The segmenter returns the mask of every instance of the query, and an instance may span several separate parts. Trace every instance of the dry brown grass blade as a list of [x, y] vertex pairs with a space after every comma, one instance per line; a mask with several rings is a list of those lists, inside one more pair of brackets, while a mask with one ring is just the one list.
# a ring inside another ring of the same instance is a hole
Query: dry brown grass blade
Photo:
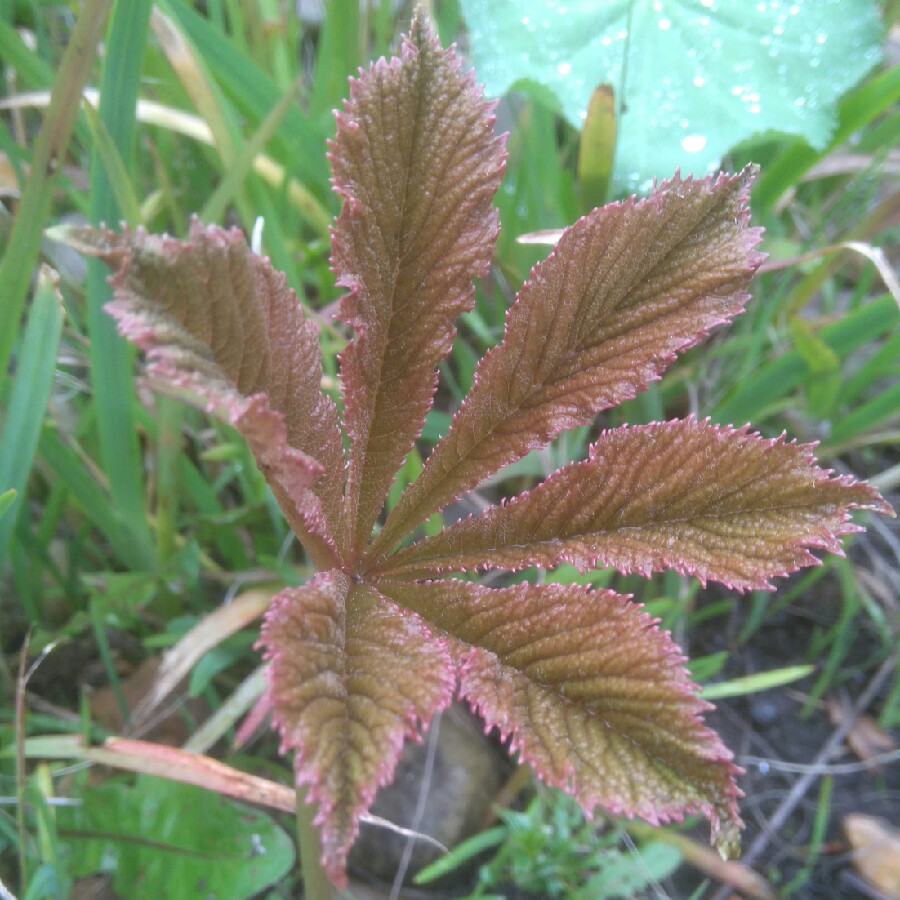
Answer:
[[[873, 718], [867, 714], [856, 717], [847, 735], [847, 743], [857, 757], [874, 770], [880, 769], [877, 758], [895, 749], [896, 744], [891, 736], [881, 729]], [[826, 703], [829, 718], [834, 725], [840, 725], [846, 716], [853, 714], [849, 704], [837, 698], [829, 698]]]
[[852, 861], [857, 870], [879, 891], [891, 898], [900, 898], [900, 832], [887, 823], [874, 817], [858, 813], [846, 816], [843, 823], [845, 832], [852, 849]]
[[[253, 161], [253, 169], [267, 184], [280, 190], [284, 186], [287, 192], [286, 196], [297, 209], [305, 214], [310, 222], [320, 230], [327, 229], [330, 219], [319, 203], [302, 183], [287, 173], [283, 166], [266, 154], [258, 154]], [[136, 119], [143, 124], [159, 127], [184, 136], [203, 144], [214, 146], [215, 142], [210, 126], [200, 117], [180, 109], [144, 99], [139, 99], [136, 112]], [[0, 110], [18, 110], [26, 108], [44, 108], [50, 103], [50, 93], [45, 91], [21, 93], [0, 99]], [[82, 93], [84, 100], [95, 108], [99, 101], [99, 94], [95, 89], [87, 88]]]
[[885, 286], [900, 306], [900, 281], [882, 249], [866, 242], [858, 241], [846, 241], [829, 245], [798, 255], [782, 259], [770, 259], [763, 263], [759, 271], [764, 272], [774, 271], [791, 267], [806, 261], [823, 258], [840, 251], [851, 251], [861, 255], [871, 261], [878, 271]]
[[688, 863], [725, 885], [754, 900], [776, 900], [778, 894], [766, 879], [738, 860], [725, 860], [712, 848], [701, 844], [685, 835], [670, 829], [657, 829], [638, 823], [630, 822], [627, 826], [628, 831], [636, 835], [670, 844], [676, 847]]
[[165, 653], [155, 686], [135, 709], [132, 720], [134, 728], [139, 729], [205, 653], [219, 644], [226, 638], [261, 615], [271, 602], [273, 590], [253, 589], [247, 591], [205, 617]]

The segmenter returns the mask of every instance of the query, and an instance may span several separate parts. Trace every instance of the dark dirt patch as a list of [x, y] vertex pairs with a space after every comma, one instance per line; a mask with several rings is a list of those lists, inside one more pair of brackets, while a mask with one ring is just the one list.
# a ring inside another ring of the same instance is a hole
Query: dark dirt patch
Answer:
[[[783, 763], [806, 767], [822, 762], [821, 753], [837, 729], [820, 702], [804, 715], [804, 709], [815, 675], [784, 688], [719, 702], [706, 721], [715, 728], [747, 772], [738, 780], [745, 795], [740, 804], [746, 827], [743, 844], [746, 856], [762, 833], [769, 836], [765, 847], [748, 862], [778, 888], [788, 884], [808, 863], [814, 823], [819, 810], [821, 776], [812, 778], [792, 812], [773, 830], [773, 818], [807, 772], [782, 769]], [[729, 656], [723, 678], [732, 678], [803, 662], [823, 663], [809, 652], [815, 638], [838, 621], [842, 611], [841, 591], [836, 577], [827, 576], [791, 605], [770, 617], [747, 642], [738, 646], [733, 637], [740, 631], [747, 610], [743, 602], [735, 603], [729, 622], [711, 621], [691, 634], [691, 655], [728, 650]], [[852, 868], [841, 824], [848, 813], [861, 812], [900, 825], [900, 764], [895, 761], [879, 769], [866, 770], [844, 740], [824, 763], [823, 774], [833, 765], [831, 799], [823, 848], [806, 881], [790, 895], [799, 898], [854, 898], [872, 896]], [[840, 678], [827, 695], [854, 706], [876, 676], [885, 654], [885, 643], [864, 613], [856, 617]], [[684, 868], [670, 886], [672, 897], [690, 896], [702, 880]], [[864, 711], [877, 718], [895, 676], [888, 663], [881, 685]], [[857, 764], [857, 771], [843, 770]]]

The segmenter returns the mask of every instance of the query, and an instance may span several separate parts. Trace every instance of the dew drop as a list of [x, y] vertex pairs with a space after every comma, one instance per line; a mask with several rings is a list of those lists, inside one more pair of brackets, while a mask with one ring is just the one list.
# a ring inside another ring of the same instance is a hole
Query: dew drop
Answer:
[[571, 63], [567, 62], [560, 62], [557, 66], [557, 71], [560, 75], [564, 76], [569, 74], [572, 68]]
[[661, 18], [658, 22], [658, 26], [660, 30], [666, 31], [671, 28], [671, 21], [666, 18]]
[[681, 141], [681, 145], [685, 152], [692, 153], [697, 153], [703, 150], [707, 143], [707, 138], [702, 135], [692, 134], [684, 137]]

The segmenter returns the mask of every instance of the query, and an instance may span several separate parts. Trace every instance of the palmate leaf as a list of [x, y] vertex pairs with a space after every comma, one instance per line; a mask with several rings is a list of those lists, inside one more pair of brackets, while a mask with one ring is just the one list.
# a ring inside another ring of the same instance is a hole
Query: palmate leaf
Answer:
[[70, 229], [66, 236], [78, 249], [102, 258], [113, 270], [114, 301], [107, 306], [123, 334], [148, 353], [148, 372], [158, 390], [175, 389], [185, 398], [221, 416], [243, 434], [272, 487], [289, 522], [319, 560], [334, 559], [343, 474], [343, 453], [336, 406], [320, 390], [322, 371], [317, 329], [305, 316], [283, 274], [273, 269], [267, 260], [252, 253], [240, 231], [203, 226], [194, 219], [188, 241], [129, 230], [119, 234], [106, 230]]
[[402, 746], [459, 690], [548, 782], [573, 793], [589, 813], [596, 806], [658, 822], [699, 811], [710, 819], [719, 848], [734, 853], [739, 825], [732, 758], [701, 719], [704, 709], [674, 644], [640, 608], [612, 592], [548, 585], [491, 589], [435, 576], [470, 568], [605, 562], [640, 573], [667, 567], [747, 588], [813, 560], [809, 549], [840, 550], [835, 536], [852, 529], [845, 511], [853, 506], [889, 511], [874, 490], [816, 469], [809, 449], [691, 420], [613, 431], [600, 436], [586, 461], [566, 467], [523, 497], [390, 555], [425, 517], [505, 464], [634, 394], [660, 375], [678, 352], [742, 310], [748, 280], [761, 260], [745, 206], [751, 173], [698, 180], [676, 176], [642, 201], [630, 200], [595, 211], [566, 231], [548, 260], [537, 266], [509, 312], [503, 341], [478, 366], [475, 384], [447, 434], [366, 550], [391, 479], [417, 437], [435, 390], [435, 368], [451, 347], [455, 318], [472, 304], [471, 278], [486, 271], [498, 225], [489, 204], [503, 169], [502, 143], [492, 136], [491, 110], [419, 14], [397, 60], [377, 62], [354, 83], [330, 153], [344, 208], [333, 233], [333, 263], [340, 283], [349, 289], [340, 311], [356, 332], [341, 361], [349, 451], [346, 476], [337, 409], [321, 392], [317, 335], [281, 276], [248, 249], [240, 234], [193, 225], [188, 242], [136, 233], [80, 232], [76, 243], [116, 268], [114, 312], [125, 335], [147, 350], [154, 385], [189, 393], [239, 427], [319, 573], [304, 585], [281, 592], [266, 615], [261, 640], [269, 666], [269, 689], [260, 710], [269, 709], [316, 812], [326, 870], [338, 886], [361, 816], [393, 772]]
[[418, 736], [417, 721], [429, 722], [434, 713], [450, 704], [455, 686], [455, 672], [444, 640], [434, 636], [422, 620], [398, 609], [366, 585], [362, 585], [337, 570], [322, 573], [303, 586], [282, 591], [267, 612], [261, 640], [271, 664], [269, 671], [275, 725], [281, 731], [283, 751], [294, 749], [297, 785], [310, 785], [309, 798], [318, 805], [316, 824], [321, 827], [324, 863], [335, 884], [344, 884], [344, 860], [357, 834], [360, 816], [372, 804], [377, 788], [390, 782], [405, 739]]
[[642, 201], [632, 199], [597, 209], [565, 231], [550, 256], [535, 269], [508, 314], [503, 342], [480, 360], [473, 387], [415, 483], [404, 493], [367, 556], [372, 561], [430, 514], [501, 467], [542, 446], [562, 430], [588, 423], [598, 411], [632, 398], [671, 363], [676, 353], [698, 341], [714, 326], [725, 322], [744, 309], [746, 284], [763, 257], [754, 250], [760, 230], [748, 228], [747, 192], [752, 171], [696, 181], [675, 176]]
[[424, 16], [416, 16], [398, 59], [378, 61], [362, 78], [351, 82], [350, 98], [338, 118], [337, 134], [330, 150], [336, 188], [346, 202], [333, 230], [333, 264], [340, 285], [351, 289], [342, 302], [340, 315], [358, 331], [340, 360], [346, 401], [345, 424], [352, 440], [346, 496], [346, 524], [351, 533], [348, 542], [358, 553], [366, 541], [396, 472], [421, 430], [437, 384], [436, 366], [451, 350], [456, 318], [474, 303], [473, 277], [486, 274], [498, 228], [497, 213], [490, 207], [504, 168], [503, 143], [493, 136], [493, 105], [483, 100], [470, 75], [461, 78], [457, 56], [439, 45]]
[[712, 820], [714, 839], [724, 854], [736, 853], [739, 827], [732, 757], [714, 732], [701, 723], [700, 714], [711, 706], [700, 699], [683, 666], [684, 658], [668, 634], [638, 606], [611, 591], [592, 591], [579, 586], [543, 585], [493, 589], [458, 581], [408, 583], [383, 579], [377, 589], [457, 639], [450, 646], [460, 667], [461, 693], [498, 730], [545, 781], [574, 795], [587, 810], [599, 805], [617, 814], [638, 815], [654, 823], [682, 818], [685, 812], [701, 812]]
[[764, 439], [744, 429], [723, 428], [690, 419], [606, 431], [591, 448], [589, 459], [558, 470], [536, 488], [482, 514], [463, 520], [387, 559], [379, 574], [427, 576], [446, 571], [485, 568], [551, 567], [568, 561], [584, 571], [599, 564], [646, 575], [668, 568], [705, 580], [713, 579], [739, 589], [771, 589], [768, 579], [818, 562], [807, 547], [840, 553], [837, 535], [858, 529], [849, 522], [848, 507], [891, 511], [874, 489], [845, 477], [833, 477], [815, 465], [811, 446]]

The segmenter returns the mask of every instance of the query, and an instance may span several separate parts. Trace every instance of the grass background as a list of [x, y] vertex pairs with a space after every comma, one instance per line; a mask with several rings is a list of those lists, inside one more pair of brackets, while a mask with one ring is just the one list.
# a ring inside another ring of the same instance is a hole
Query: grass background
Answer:
[[[104, 269], [68, 253], [46, 230], [65, 221], [118, 222], [184, 236], [191, 213], [252, 232], [262, 216], [262, 246], [321, 323], [326, 389], [337, 393], [336, 355], [346, 340], [329, 315], [337, 294], [329, 267], [329, 221], [339, 208], [330, 187], [325, 145], [351, 73], [391, 49], [409, 18], [409, 7], [333, 0], [320, 22], [300, 21], [291, 4], [229, 0], [56, 3], [0, 1], [0, 49], [6, 97], [0, 123], [0, 286], [0, 594], [0, 880], [23, 897], [67, 896], [86, 864], [63, 820], [58, 798], [88, 796], [95, 780], [87, 771], [16, 754], [26, 736], [80, 734], [96, 739], [126, 726], [133, 714], [132, 676], [233, 596], [305, 578], [308, 569], [249, 453], [233, 432], [172, 400], [150, 396], [134, 377], [135, 359], [101, 308], [109, 295]], [[886, 31], [886, 61], [841, 101], [833, 143], [819, 154], [798, 140], [772, 138], [734, 151], [730, 166], [759, 161], [764, 171], [753, 196], [754, 222], [765, 226], [770, 269], [757, 278], [748, 311], [733, 327], [688, 353], [651, 390], [603, 417], [603, 426], [697, 413], [820, 442], [819, 457], [832, 468], [872, 480], [890, 499], [900, 481], [900, 299], [889, 291], [900, 219], [900, 78], [895, 27]], [[829, 696], [859, 697], [878, 678], [867, 710], [881, 734], [900, 727], [900, 680], [896, 672], [900, 543], [888, 524], [874, 522], [850, 553], [792, 580], [778, 593], [737, 598], [668, 574], [649, 581], [596, 572], [590, 580], [636, 594], [692, 653], [694, 674], [713, 693], [746, 695], [806, 672], [792, 687], [799, 712], [813, 718]], [[579, 215], [578, 135], [529, 95], [517, 94], [500, 107], [511, 155], [498, 203], [503, 227], [492, 276], [479, 286], [475, 310], [464, 316], [420, 450], [439, 434], [470, 384], [477, 358], [498, 340], [513, 292], [547, 248], [517, 244], [516, 235], [569, 224]], [[624, 859], [661, 889], [662, 871], [621, 843], [650, 840], [640, 829], [601, 835], [557, 799], [540, 794], [524, 824], [539, 837], [515, 844], [517, 818], [491, 834], [499, 879], [563, 896]], [[222, 631], [193, 667], [181, 701], [179, 743], [195, 741], [207, 716], [220, 715], [214, 737], [230, 735], [245, 703], [234, 700], [257, 666], [251, 604], [246, 619]], [[813, 895], [829, 854], [840, 854], [840, 778], [807, 784], [808, 827], [775, 840], [792, 853], [777, 858], [768, 847], [752, 859], [783, 892]], [[584, 452], [592, 432], [582, 428], [513, 467], [488, 491], [515, 491]], [[251, 758], [223, 750], [229, 762], [289, 784], [289, 767], [264, 745]], [[451, 0], [433, 9], [443, 41], [467, 41], [459, 7]], [[792, 635], [789, 647], [760, 673], [754, 641], [776, 629]], [[120, 777], [109, 780], [122, 807], [142, 809], [155, 789]], [[281, 871], [259, 876], [280, 896], [289, 896], [296, 877], [287, 853]], [[22, 648], [31, 661], [50, 649], [15, 708]], [[525, 865], [541, 834], [548, 835], [547, 883]], [[390, 494], [393, 501], [422, 462], [415, 450]], [[809, 627], [797, 631], [795, 620], [817, 597], [825, 598]], [[90, 686], [106, 685], [111, 709], [99, 710], [88, 694]], [[884, 3], [885, 25], [897, 22], [898, 3]], [[99, 92], [89, 104], [78, 101], [83, 85]], [[115, 830], [115, 816], [90, 827]]]

